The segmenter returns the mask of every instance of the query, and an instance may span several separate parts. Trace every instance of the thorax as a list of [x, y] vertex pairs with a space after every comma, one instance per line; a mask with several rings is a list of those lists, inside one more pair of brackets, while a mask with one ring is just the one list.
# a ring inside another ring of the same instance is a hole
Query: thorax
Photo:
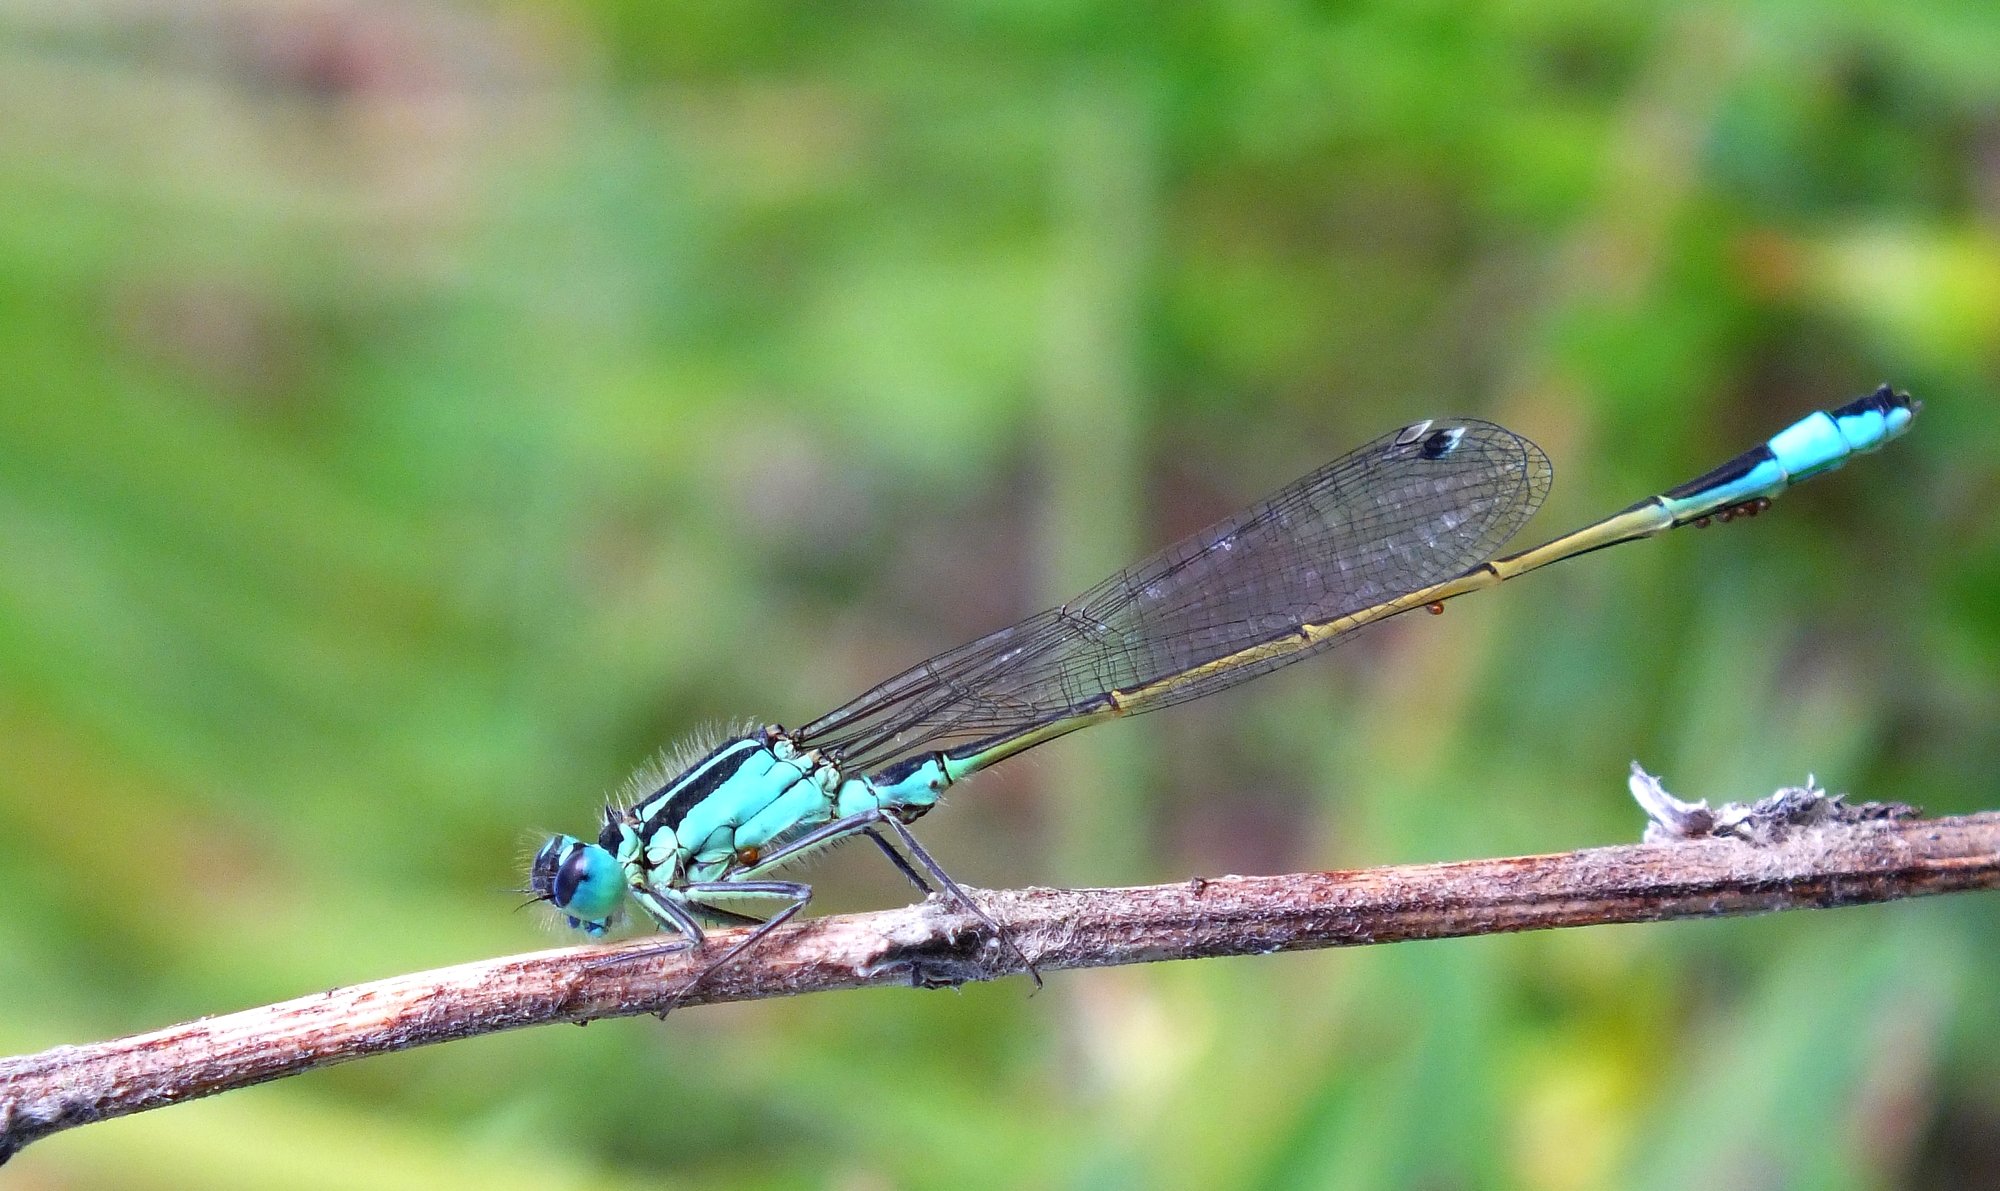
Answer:
[[774, 728], [726, 740], [629, 807], [610, 813], [601, 842], [624, 864], [635, 883], [674, 885], [689, 881], [721, 879], [730, 869], [750, 865], [784, 835], [827, 822], [841, 778], [837, 769], [812, 750], [799, 750], [789, 737]]

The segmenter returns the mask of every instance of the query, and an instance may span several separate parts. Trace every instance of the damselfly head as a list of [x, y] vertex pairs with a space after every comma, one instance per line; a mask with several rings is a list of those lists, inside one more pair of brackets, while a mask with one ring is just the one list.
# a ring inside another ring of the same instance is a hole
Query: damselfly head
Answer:
[[566, 917], [567, 924], [593, 938], [603, 936], [620, 915], [625, 892], [624, 874], [616, 858], [602, 846], [557, 834], [538, 851], [530, 865], [530, 889], [537, 899], [548, 902]]

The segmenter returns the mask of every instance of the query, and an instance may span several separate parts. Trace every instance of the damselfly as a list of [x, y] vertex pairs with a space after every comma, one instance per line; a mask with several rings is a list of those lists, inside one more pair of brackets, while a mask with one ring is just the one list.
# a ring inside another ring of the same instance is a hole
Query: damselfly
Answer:
[[[727, 962], [808, 904], [812, 887], [768, 875], [811, 850], [864, 835], [920, 890], [944, 889], [1001, 937], [1000, 932], [913, 837], [906, 826], [932, 809], [946, 788], [1010, 756], [1086, 726], [1199, 698], [1329, 648], [1371, 624], [1489, 587], [1554, 562], [1684, 525], [1759, 511], [1788, 486], [1877, 448], [1906, 430], [1921, 404], [1885, 387], [1832, 411], [1817, 412], [1705, 475], [1533, 549], [1494, 557], [1546, 498], [1553, 473], [1544, 452], [1527, 439], [1486, 421], [1444, 418], [1415, 423], [1362, 446], [1243, 511], [1115, 574], [1076, 598], [920, 663], [794, 732], [775, 726], [726, 740], [684, 765], [638, 775], [628, 804], [608, 807], [596, 843], [558, 834], [532, 859], [531, 890], [592, 938], [616, 925], [628, 899], [684, 946], [701, 946], [704, 924], [757, 926], [706, 970]], [[769, 919], [750, 918], [724, 903], [783, 903]]]

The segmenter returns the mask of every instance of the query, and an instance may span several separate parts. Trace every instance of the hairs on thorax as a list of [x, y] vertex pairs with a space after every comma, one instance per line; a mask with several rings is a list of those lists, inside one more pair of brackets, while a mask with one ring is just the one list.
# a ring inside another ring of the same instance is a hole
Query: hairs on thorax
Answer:
[[756, 735], [761, 729], [761, 722], [738, 720], [704, 724], [672, 744], [664, 746], [634, 769], [611, 797], [610, 804], [622, 808], [630, 807], [650, 797], [723, 742], [740, 737]]

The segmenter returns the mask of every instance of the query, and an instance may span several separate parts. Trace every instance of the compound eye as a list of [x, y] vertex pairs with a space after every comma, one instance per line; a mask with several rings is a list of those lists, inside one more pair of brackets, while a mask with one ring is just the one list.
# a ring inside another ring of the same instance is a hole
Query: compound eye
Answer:
[[530, 889], [542, 900], [553, 900], [555, 883], [565, 846], [563, 837], [551, 838], [537, 853], [530, 866]]
[[578, 889], [590, 875], [590, 855], [586, 848], [579, 846], [573, 848], [556, 873], [551, 896], [552, 902], [559, 907], [568, 907], [574, 899]]

